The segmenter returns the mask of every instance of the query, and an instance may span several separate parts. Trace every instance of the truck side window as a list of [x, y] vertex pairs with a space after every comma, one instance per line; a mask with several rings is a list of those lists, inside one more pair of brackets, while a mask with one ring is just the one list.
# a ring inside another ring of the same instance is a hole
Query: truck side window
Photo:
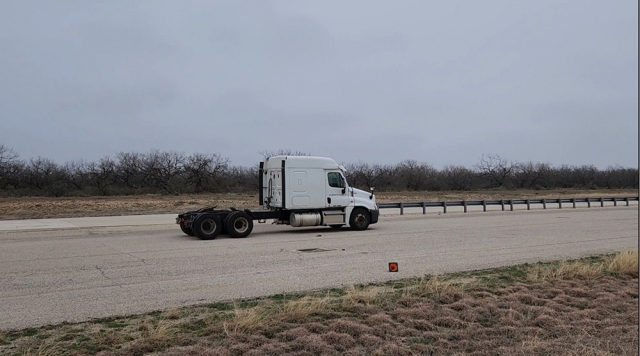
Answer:
[[340, 173], [336, 172], [329, 172], [328, 175], [328, 182], [330, 187], [340, 188], [344, 188], [345, 187], [344, 182]]

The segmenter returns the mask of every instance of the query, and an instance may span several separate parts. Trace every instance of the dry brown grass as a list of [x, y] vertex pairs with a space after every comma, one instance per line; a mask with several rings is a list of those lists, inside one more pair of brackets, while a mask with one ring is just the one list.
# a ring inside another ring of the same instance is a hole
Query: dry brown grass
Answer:
[[608, 271], [623, 274], [629, 275], [633, 277], [638, 277], [639, 272], [638, 249], [633, 251], [627, 251], [616, 254], [611, 260], [607, 267]]
[[594, 265], [588, 265], [578, 262], [562, 262], [560, 265], [552, 267], [536, 265], [527, 277], [530, 282], [541, 282], [557, 280], [564, 280], [579, 279], [592, 280], [603, 276], [604, 267], [601, 263]]
[[168, 311], [166, 317], [168, 319], [176, 319], [180, 318], [181, 314], [182, 314], [180, 310], [177, 309], [173, 309], [173, 310]]
[[559, 280], [572, 280], [576, 279], [593, 280], [599, 278], [608, 273], [616, 273], [633, 277], [638, 277], [638, 250], [621, 252], [595, 263], [586, 264], [582, 261], [564, 261], [556, 265], [537, 265], [532, 268], [527, 275], [527, 279], [531, 282], [541, 282]]
[[277, 312], [277, 313], [273, 316], [280, 320], [290, 322], [300, 322], [306, 320], [312, 315], [321, 313], [329, 308], [332, 301], [332, 297], [312, 296], [304, 296], [304, 298], [286, 301]]
[[250, 308], [241, 308], [234, 304], [234, 312], [232, 317], [230, 320], [223, 322], [223, 329], [226, 334], [250, 332], [263, 326], [265, 321], [270, 317], [271, 313], [269, 309], [261, 305]]
[[423, 278], [369, 286], [353, 286], [341, 291], [316, 292], [301, 296], [277, 296], [255, 301], [241, 301], [159, 312], [136, 316], [7, 332], [0, 331], [0, 355], [83, 355], [88, 354], [111, 355], [314, 355], [381, 355], [460, 354], [483, 355], [638, 355], [638, 251], [631, 251], [614, 255], [564, 262], [516, 266], [502, 269]]
[[[24, 219], [101, 216], [178, 213], [210, 206], [259, 209], [258, 194], [186, 194], [181, 196], [155, 195], [100, 197], [64, 197], [60, 198], [40, 197], [0, 198], [0, 219]], [[630, 189], [618, 190], [584, 190], [563, 189], [559, 190], [508, 190], [413, 192], [376, 192], [377, 202], [441, 201], [462, 200], [528, 199], [586, 197], [608, 197], [637, 196], [639, 191]]]
[[593, 197], [611, 197], [638, 196], [638, 190], [630, 189], [622, 189], [618, 190], [604, 189], [594, 190], [572, 189], [534, 190], [517, 190], [493, 189], [491, 190], [463, 191], [432, 191], [410, 192], [376, 192], [376, 199], [380, 202], [439, 201], [473, 200], [530, 199], [554, 199], [560, 197], [564, 198]]
[[369, 306], [379, 304], [392, 290], [391, 288], [382, 286], [350, 286], [346, 289], [346, 293], [342, 301], [342, 307], [354, 307], [360, 305]]
[[233, 334], [253, 332], [257, 330], [263, 329], [275, 321], [291, 323], [303, 322], [309, 319], [313, 314], [320, 314], [330, 309], [332, 304], [335, 302], [335, 298], [330, 296], [314, 295], [308, 295], [303, 297], [278, 302], [268, 301], [263, 301], [249, 308], [235, 304], [229, 318], [222, 323], [222, 328], [225, 334], [229, 336]]
[[405, 296], [412, 296], [423, 297], [434, 296], [435, 298], [439, 298], [444, 295], [457, 292], [462, 290], [462, 287], [453, 281], [443, 281], [440, 276], [434, 276], [430, 278], [421, 278], [418, 282], [407, 287], [405, 287], [404, 292]]
[[227, 194], [200, 194], [196, 195], [168, 196], [160, 195], [124, 196], [96, 197], [65, 197], [61, 198], [39, 197], [0, 198], [0, 219], [27, 219], [72, 217], [133, 215], [150, 214], [179, 213], [211, 206], [217, 206], [223, 208], [235, 207], [240, 208], [258, 208], [257, 195]]
[[143, 339], [155, 342], [162, 342], [166, 341], [171, 338], [174, 332], [171, 328], [171, 323], [166, 320], [159, 320], [155, 325], [146, 321], [143, 322], [139, 327]]
[[28, 349], [21, 355], [26, 356], [48, 356], [59, 355], [64, 352], [64, 348], [63, 348], [55, 343], [50, 341], [46, 341], [39, 344], [36, 349]]

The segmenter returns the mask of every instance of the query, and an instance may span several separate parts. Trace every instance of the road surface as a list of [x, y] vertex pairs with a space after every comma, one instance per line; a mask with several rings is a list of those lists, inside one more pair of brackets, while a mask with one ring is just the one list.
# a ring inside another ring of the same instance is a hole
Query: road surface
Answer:
[[[132, 314], [240, 298], [250, 298], [280, 293], [321, 289], [434, 274], [481, 269], [531, 262], [573, 258], [638, 248], [638, 205], [629, 207], [476, 213], [468, 214], [384, 216], [366, 231], [334, 230], [325, 227], [298, 228], [256, 223], [253, 233], [246, 239], [234, 239], [224, 236], [210, 242], [183, 235], [169, 216], [65, 220], [68, 225], [51, 226], [42, 221], [4, 222], [0, 226], [0, 330], [17, 329], [55, 323], [84, 321], [93, 318]], [[399, 273], [388, 273], [388, 262], [399, 262]]]

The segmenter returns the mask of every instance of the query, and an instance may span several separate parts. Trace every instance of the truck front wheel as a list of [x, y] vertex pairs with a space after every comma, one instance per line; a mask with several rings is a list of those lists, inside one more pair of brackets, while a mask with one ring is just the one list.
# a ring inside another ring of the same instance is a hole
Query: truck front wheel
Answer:
[[352, 211], [349, 222], [350, 226], [353, 230], [363, 230], [367, 229], [370, 223], [370, 216], [367, 210], [362, 208], [357, 208]]
[[250, 215], [243, 211], [234, 211], [227, 217], [225, 226], [228, 233], [231, 237], [238, 238], [242, 238], [248, 236], [251, 232], [253, 228], [253, 220]]
[[221, 220], [219, 216], [211, 213], [204, 213], [197, 216], [192, 225], [192, 229], [194, 234], [199, 238], [205, 240], [209, 240], [214, 239], [218, 236], [220, 232], [222, 227]]

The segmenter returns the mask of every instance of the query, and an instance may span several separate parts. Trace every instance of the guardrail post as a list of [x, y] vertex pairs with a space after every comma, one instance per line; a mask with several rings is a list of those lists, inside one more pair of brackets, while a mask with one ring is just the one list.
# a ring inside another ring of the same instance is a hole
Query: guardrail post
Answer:
[[542, 199], [543, 209], [546, 209], [546, 199]]
[[590, 197], [587, 197], [587, 203], [589, 209], [591, 206], [591, 201]]
[[562, 199], [560, 198], [558, 198], [559, 209], [562, 209]]
[[468, 202], [464, 201], [463, 202], [464, 213], [467, 213], [467, 203]]
[[509, 200], [510, 207], [510, 211], [514, 211], [514, 207], [513, 200]]
[[443, 203], [443, 213], [446, 214], [447, 212], [447, 204], [445, 200]]
[[601, 207], [604, 207], [604, 201], [602, 197], [599, 198], [601, 205]]
[[426, 206], [425, 202], [422, 202], [421, 205], [422, 205], [423, 215], [426, 214]]
[[505, 204], [504, 200], [505, 199], [501, 200], [501, 205], [502, 211], [505, 211]]
[[614, 207], [618, 206], [617, 205], [617, 198], [615, 197], [614, 196], [613, 201]]
[[626, 206], [629, 206], [629, 199], [630, 198], [626, 197], [625, 196]]
[[[484, 199], [482, 202], [483, 208], [483, 212], [486, 212], [487, 211], [487, 207], [486, 202]], [[627, 206], [629, 203], [627, 198], [627, 200]]]
[[530, 200], [528, 199], [526, 199], [527, 210], [530, 210]]
[[576, 199], [574, 198], [572, 198], [572, 203], [574, 210], [576, 207]]
[[400, 204], [400, 215], [403, 215], [404, 210], [404, 206], [402, 202]]

